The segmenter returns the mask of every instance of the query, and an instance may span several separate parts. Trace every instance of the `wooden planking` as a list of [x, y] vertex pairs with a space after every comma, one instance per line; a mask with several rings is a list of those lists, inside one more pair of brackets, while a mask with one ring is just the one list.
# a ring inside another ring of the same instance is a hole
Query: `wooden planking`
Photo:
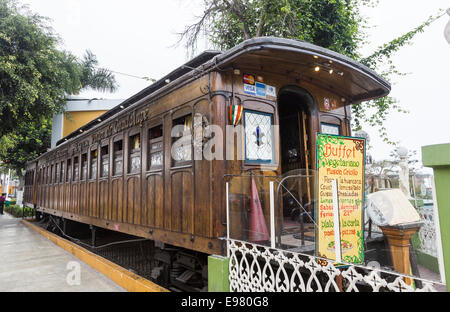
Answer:
[[124, 221], [131, 224], [141, 224], [141, 207], [140, 194], [141, 196], [140, 188], [141, 190], [140, 181], [140, 176], [131, 176], [133, 177], [128, 177], [127, 182], [127, 188], [126, 213]]
[[[211, 185], [213, 178], [211, 174], [211, 161], [205, 160], [195, 160], [194, 165], [193, 188], [195, 199], [195, 206], [192, 206], [194, 210], [189, 222], [193, 223], [191, 230], [194, 234], [199, 236], [210, 237], [211, 233], [210, 229], [211, 225], [212, 208], [211, 195]], [[207, 99], [202, 99], [195, 104], [194, 107], [195, 114], [200, 114], [206, 118], [210, 124], [214, 124], [214, 120], [211, 113], [211, 102]], [[217, 179], [221, 179], [221, 177], [217, 177]]]
[[[164, 115], [163, 127], [164, 139], [163, 137], [164, 145], [164, 174], [165, 179], [164, 180], [165, 199], [171, 199], [171, 193], [172, 191], [171, 184], [170, 168], [172, 163], [172, 159], [169, 147], [171, 146], [171, 136], [166, 134], [171, 134], [172, 125], [171, 114]], [[162, 220], [156, 220], [157, 223], [162, 221], [162, 228], [171, 231], [171, 200], [164, 200], [164, 207], [162, 215]]]
[[112, 180], [111, 185], [110, 199], [111, 205], [111, 220], [119, 222], [122, 222], [123, 193], [123, 182], [122, 178], [116, 178]]
[[189, 233], [193, 234], [193, 222], [192, 222], [194, 215], [194, 189], [195, 189], [193, 176], [191, 172], [183, 172], [181, 179], [182, 200], [181, 217], [181, 233]]
[[183, 201], [182, 196], [183, 189], [182, 188], [182, 181], [183, 171], [171, 174], [170, 185], [172, 192], [171, 191], [170, 210], [171, 210], [170, 217], [171, 226], [170, 228], [172, 231], [181, 232], [182, 202]]
[[88, 187], [88, 193], [87, 200], [88, 204], [87, 211], [87, 215], [99, 218], [98, 207], [97, 186], [97, 182], [89, 182], [87, 183]]
[[147, 177], [146, 181], [147, 185], [145, 197], [147, 206], [147, 225], [156, 227], [157, 228], [163, 228], [164, 206], [164, 180], [161, 174], [154, 174]]
[[71, 185], [71, 199], [70, 203], [69, 212], [76, 214], [79, 214], [79, 184], [75, 183]]
[[193, 233], [192, 226], [192, 221], [194, 213], [193, 209], [194, 207], [194, 187], [192, 173], [186, 170], [174, 172], [171, 176], [171, 185], [172, 193], [170, 205], [171, 207], [171, 230], [173, 231], [185, 233]]
[[63, 211], [64, 211], [68, 212], [70, 208], [71, 192], [71, 188], [70, 184], [65, 184], [63, 185], [64, 189], [64, 193], [63, 206]]
[[99, 181], [99, 218], [109, 220], [111, 219], [109, 200], [109, 184], [107, 180], [101, 180], [103, 181]]
[[88, 197], [87, 199], [88, 194], [87, 190], [87, 186], [85, 182], [81, 182], [79, 185], [80, 190], [79, 201], [79, 214], [85, 216], [89, 215], [88, 214], [87, 207], [88, 209], [87, 202]]
[[145, 182], [144, 201], [146, 208], [146, 213], [145, 211], [146, 216], [144, 221], [144, 225], [151, 226], [155, 226], [155, 217], [156, 203], [155, 205], [156, 199], [156, 195], [155, 191], [156, 187], [156, 175], [151, 175], [146, 178]]

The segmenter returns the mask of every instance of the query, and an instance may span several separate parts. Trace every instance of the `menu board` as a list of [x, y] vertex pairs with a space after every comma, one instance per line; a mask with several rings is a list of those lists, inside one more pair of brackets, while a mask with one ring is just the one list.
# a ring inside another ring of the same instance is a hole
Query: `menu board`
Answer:
[[316, 222], [316, 255], [325, 258], [335, 260], [336, 256], [335, 247], [332, 181], [337, 180], [341, 243], [342, 262], [361, 264], [364, 260], [364, 202], [365, 139], [322, 134], [317, 134], [316, 167], [316, 195], [317, 201], [315, 210]]

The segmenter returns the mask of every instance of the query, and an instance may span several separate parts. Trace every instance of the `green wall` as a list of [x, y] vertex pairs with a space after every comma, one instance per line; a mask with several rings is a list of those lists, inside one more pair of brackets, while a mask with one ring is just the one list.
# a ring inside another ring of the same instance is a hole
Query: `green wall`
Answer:
[[443, 254], [445, 270], [445, 276], [447, 284], [447, 291], [450, 291], [450, 144], [443, 144], [439, 145], [426, 146], [422, 147], [422, 160], [424, 166], [433, 168], [439, 217]]
[[208, 292], [230, 292], [229, 275], [229, 259], [225, 257], [213, 255], [208, 257]]

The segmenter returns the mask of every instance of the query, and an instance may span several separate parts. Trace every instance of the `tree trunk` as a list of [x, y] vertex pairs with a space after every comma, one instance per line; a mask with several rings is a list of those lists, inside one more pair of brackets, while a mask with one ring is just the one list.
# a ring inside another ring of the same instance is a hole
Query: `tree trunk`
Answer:
[[21, 192], [22, 191], [24, 190], [25, 182], [25, 177], [22, 172], [22, 170], [16, 170], [16, 174], [17, 174], [19, 180], [19, 184], [18, 188]]

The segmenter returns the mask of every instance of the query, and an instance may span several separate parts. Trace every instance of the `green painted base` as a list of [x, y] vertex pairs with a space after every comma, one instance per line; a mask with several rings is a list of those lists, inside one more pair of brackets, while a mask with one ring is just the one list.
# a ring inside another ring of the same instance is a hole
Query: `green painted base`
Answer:
[[229, 259], [221, 256], [214, 255], [212, 256], [208, 256], [208, 292], [230, 292], [229, 275]]

